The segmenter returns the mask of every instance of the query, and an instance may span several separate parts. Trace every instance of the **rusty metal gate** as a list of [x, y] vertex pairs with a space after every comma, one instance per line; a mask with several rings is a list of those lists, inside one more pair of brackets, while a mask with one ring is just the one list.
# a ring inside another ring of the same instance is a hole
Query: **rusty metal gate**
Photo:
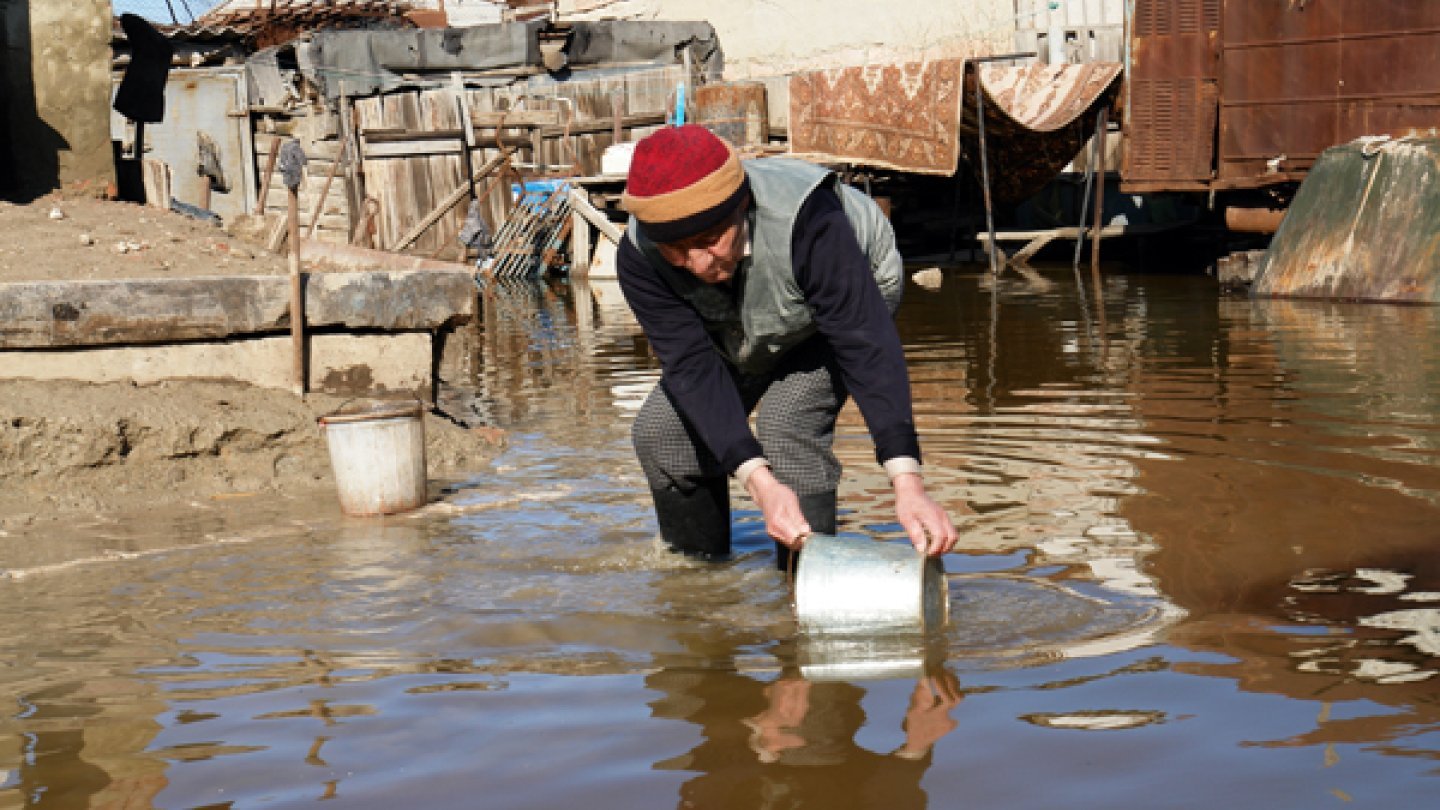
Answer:
[[1136, 190], [1205, 190], [1214, 175], [1214, 145], [1218, 97], [1218, 40], [1221, 0], [1135, 0], [1132, 27], [1126, 126], [1127, 138], [1123, 168], [1125, 188]]

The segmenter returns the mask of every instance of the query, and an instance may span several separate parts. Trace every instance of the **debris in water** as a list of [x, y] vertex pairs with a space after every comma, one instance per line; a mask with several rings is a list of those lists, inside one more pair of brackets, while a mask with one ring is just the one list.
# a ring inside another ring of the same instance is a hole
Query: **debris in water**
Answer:
[[941, 288], [943, 281], [943, 273], [937, 266], [918, 271], [911, 276], [917, 285], [927, 290], [937, 290]]

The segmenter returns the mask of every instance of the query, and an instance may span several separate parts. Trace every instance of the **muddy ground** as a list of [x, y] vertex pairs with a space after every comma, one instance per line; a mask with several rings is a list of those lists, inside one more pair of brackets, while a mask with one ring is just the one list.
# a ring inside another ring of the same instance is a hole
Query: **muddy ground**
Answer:
[[[62, 382], [0, 381], [0, 533], [83, 515], [120, 513], [167, 503], [247, 497], [282, 491], [293, 494], [307, 489], [334, 492], [328, 454], [315, 418], [340, 406], [341, 399], [318, 394], [302, 398], [285, 391], [214, 381], [174, 381], [148, 386]], [[24, 205], [0, 203], [0, 282], [273, 274], [288, 273], [286, 257], [268, 252], [245, 222], [226, 229], [168, 211], [123, 202], [56, 197]], [[483, 467], [504, 443], [503, 432], [485, 428], [464, 428], [446, 419], [426, 415], [427, 459], [432, 478], [454, 477]]]

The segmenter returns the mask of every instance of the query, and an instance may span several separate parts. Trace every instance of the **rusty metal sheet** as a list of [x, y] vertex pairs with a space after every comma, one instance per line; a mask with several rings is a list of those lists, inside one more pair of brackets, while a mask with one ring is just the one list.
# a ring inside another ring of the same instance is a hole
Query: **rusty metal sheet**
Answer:
[[1357, 300], [1440, 303], [1440, 187], [1434, 180], [1440, 176], [1440, 138], [1395, 139], [1382, 137], [1362, 139], [1325, 151], [1300, 188], [1270, 246], [1253, 289], [1256, 295]]
[[761, 82], [727, 82], [702, 85], [694, 89], [695, 121], [742, 150], [749, 147], [763, 148], [769, 140], [768, 108], [766, 86]]
[[1440, 125], [1440, 4], [1397, 0], [1314, 0], [1304, 3], [1264, 3], [1225, 0], [1221, 54], [1223, 96], [1220, 113], [1218, 171], [1220, 185], [1227, 187], [1258, 186], [1287, 179], [1308, 170], [1326, 148], [1364, 136], [1428, 132]]
[[1221, 0], [1134, 0], [1125, 112], [1127, 141], [1122, 177], [1125, 188], [1139, 190], [1203, 187], [1214, 175], [1214, 144], [1219, 96], [1218, 38], [1220, 26]]

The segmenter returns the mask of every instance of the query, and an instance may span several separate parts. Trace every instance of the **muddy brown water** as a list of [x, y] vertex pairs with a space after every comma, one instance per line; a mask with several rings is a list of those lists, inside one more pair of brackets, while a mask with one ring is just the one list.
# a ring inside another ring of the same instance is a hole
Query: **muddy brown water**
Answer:
[[[686, 565], [661, 552], [626, 429], [658, 372], [613, 285], [520, 285], [489, 290], [473, 377], [453, 407], [511, 430], [509, 450], [417, 514], [381, 520], [344, 519], [332, 502], [260, 502], [224, 518], [203, 509], [134, 523], [78, 526], [54, 540], [65, 559], [27, 568], [1, 559], [0, 598], [0, 807], [342, 807], [621, 808], [1068, 807], [1225, 808], [1426, 807], [1440, 789], [1440, 324], [1433, 308], [1224, 299], [1208, 280], [1110, 269], [1102, 307], [1082, 307], [1067, 269], [1046, 270], [1044, 285], [956, 268], [935, 292], [912, 286], [901, 315], [933, 493], [965, 517], [960, 548], [946, 560], [954, 623], [932, 640], [847, 643], [796, 637], [785, 580], [775, 572], [757, 514], [737, 498], [737, 559], [723, 565]], [[841, 530], [876, 537], [899, 537], [862, 424], [847, 411], [838, 444], [847, 466]]]

